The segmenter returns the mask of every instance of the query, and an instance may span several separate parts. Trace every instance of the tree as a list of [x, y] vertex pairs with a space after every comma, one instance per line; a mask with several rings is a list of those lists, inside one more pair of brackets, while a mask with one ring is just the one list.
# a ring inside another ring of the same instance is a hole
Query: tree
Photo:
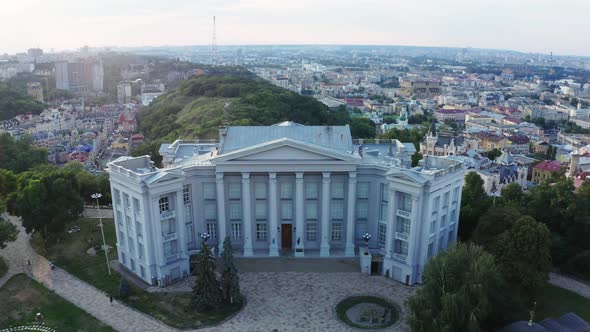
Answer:
[[428, 261], [424, 269], [423, 278], [423, 287], [417, 290], [416, 294], [410, 298], [409, 303], [411, 311], [410, 322], [412, 330], [421, 332], [440, 331], [480, 331], [484, 321], [492, 314], [497, 306], [496, 297], [500, 290], [502, 283], [501, 277], [496, 268], [493, 257], [477, 245], [457, 243], [451, 246], [448, 251], [441, 253]]
[[17, 179], [14, 173], [8, 170], [0, 169], [0, 213], [2, 213], [6, 208], [8, 197], [11, 193], [16, 192], [17, 188]]
[[33, 230], [39, 231], [47, 245], [48, 236], [51, 232], [55, 234], [61, 232], [67, 222], [77, 219], [83, 210], [83, 201], [79, 195], [79, 189], [77, 179], [67, 172], [58, 169], [54, 167], [47, 167], [39, 170], [35, 170], [23, 173], [19, 175], [19, 188], [16, 200], [17, 214], [22, 217], [23, 224], [28, 234]]
[[490, 160], [494, 160], [502, 154], [502, 153], [503, 152], [496, 148], [493, 149], [487, 152], [487, 156]]
[[518, 207], [521, 205], [524, 195], [522, 191], [522, 187], [518, 183], [514, 182], [509, 184], [501, 189], [501, 193], [502, 201], [506, 204], [511, 204]]
[[196, 279], [193, 289], [193, 295], [192, 300], [193, 304], [198, 311], [202, 312], [217, 308], [223, 299], [219, 281], [217, 279], [215, 273], [215, 261], [210, 249], [205, 240], [203, 240], [202, 243], [201, 250], [197, 256], [196, 268], [194, 272]]
[[465, 183], [462, 190], [461, 209], [460, 213], [459, 234], [460, 238], [466, 240], [470, 238], [473, 231], [476, 228], [479, 217], [487, 210], [490, 205], [490, 201], [483, 187], [483, 181], [477, 173], [473, 172], [469, 172], [465, 177]]
[[234, 261], [232, 244], [229, 236], [227, 236], [223, 243], [223, 250], [221, 254], [223, 265], [222, 279], [221, 284], [223, 293], [223, 297], [226, 302], [232, 304], [241, 302], [242, 298], [241, 297], [238, 272]]
[[350, 128], [352, 137], [357, 138], [374, 138], [376, 134], [376, 130], [375, 123], [369, 119], [360, 117], [356, 117], [351, 120]]
[[520, 211], [513, 207], [490, 207], [479, 219], [479, 220], [471, 238], [473, 242], [474, 242], [488, 250], [496, 243], [497, 237], [509, 229], [515, 221], [521, 217]]
[[6, 246], [7, 242], [11, 242], [16, 240], [18, 234], [18, 230], [15, 225], [11, 223], [0, 218], [0, 249], [4, 249]]
[[548, 274], [551, 268], [550, 243], [550, 233], [548, 228], [543, 224], [528, 216], [524, 216], [517, 220], [510, 229], [502, 234], [491, 250], [497, 260], [500, 270], [505, 278], [510, 284], [515, 285], [526, 294], [532, 297], [537, 289], [544, 284], [548, 278]]

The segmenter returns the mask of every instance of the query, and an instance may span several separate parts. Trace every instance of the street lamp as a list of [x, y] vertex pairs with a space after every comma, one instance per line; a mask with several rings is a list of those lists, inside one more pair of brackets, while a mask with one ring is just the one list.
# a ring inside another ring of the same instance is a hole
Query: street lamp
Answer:
[[96, 199], [96, 204], [97, 206], [99, 219], [103, 242], [103, 248], [105, 253], [105, 257], [108, 271], [108, 274], [111, 275], [110, 266], [109, 262], [107, 249], [102, 220], [100, 211], [99, 202], [99, 198], [101, 198], [103, 194], [97, 193], [91, 195], [91, 198]]

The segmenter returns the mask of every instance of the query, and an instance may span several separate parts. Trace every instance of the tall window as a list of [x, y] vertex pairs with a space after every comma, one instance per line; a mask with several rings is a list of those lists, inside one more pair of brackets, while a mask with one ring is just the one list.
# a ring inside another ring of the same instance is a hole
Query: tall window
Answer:
[[241, 203], [231, 203], [229, 204], [230, 212], [230, 220], [241, 220], [242, 216], [242, 208]]
[[117, 205], [120, 205], [121, 203], [121, 198], [120, 191], [117, 189], [114, 190], [115, 194], [115, 201]]
[[138, 258], [141, 260], [143, 260], [144, 256], [144, 247], [142, 243], [138, 242]]
[[452, 224], [456, 222], [456, 209], [453, 209], [451, 212], [450, 217], [449, 224]]
[[369, 197], [369, 182], [358, 182], [357, 185], [357, 199], [361, 200], [362, 199], [368, 199]]
[[216, 223], [207, 223], [207, 232], [210, 236], [211, 239], [214, 240], [217, 238], [217, 231]]
[[357, 220], [360, 221], [366, 221], [368, 217], [368, 209], [369, 209], [367, 201], [358, 201], [357, 204]]
[[125, 237], [123, 232], [121, 231], [119, 231], [119, 239], [120, 243], [118, 244], [122, 247], [125, 247]]
[[131, 237], [128, 237], [128, 250], [131, 256], [135, 254], [135, 250], [134, 241]]
[[317, 241], [317, 223], [307, 223], [306, 226], [306, 237], [307, 241]]
[[190, 223], [185, 225], [186, 235], [186, 243], [189, 244], [193, 244], [195, 240], [194, 230], [194, 226], [193, 223]]
[[232, 235], [232, 239], [235, 240], [241, 240], [242, 238], [242, 233], [241, 224], [239, 223], [232, 223], [231, 225]]
[[267, 187], [266, 183], [262, 182], [256, 182], [254, 185], [255, 200], [262, 200], [266, 199], [267, 193]]
[[237, 200], [241, 199], [241, 183], [235, 182], [233, 182], [228, 184], [229, 198], [231, 200]]
[[407, 255], [408, 253], [408, 242], [402, 240], [396, 239], [394, 243], [394, 253], [402, 255]]
[[411, 197], [411, 195], [406, 193], [401, 192], [397, 192], [396, 195], [397, 195], [397, 199], [398, 209], [400, 209], [404, 211], [411, 212], [412, 208]]
[[143, 232], [141, 223], [140, 223], [136, 221], [135, 224], [136, 232], [138, 237], [142, 237], [143, 236]]
[[281, 201], [281, 219], [286, 220], [292, 220], [293, 218], [293, 206], [292, 201], [288, 200], [289, 201]]
[[429, 243], [427, 251], [427, 258], [429, 258], [433, 256], [434, 252], [433, 253], [434, 249], [434, 245], [431, 241], [431, 243]]
[[440, 223], [440, 227], [442, 228], [446, 226], [446, 223], [447, 215], [445, 214], [441, 216]]
[[139, 213], [141, 213], [141, 209], [140, 204], [138, 199], [134, 197], [133, 200], [134, 207], [135, 213], [141, 214]]
[[448, 243], [450, 244], [454, 242], [454, 230], [450, 230], [448, 233]]
[[436, 231], [436, 219], [433, 219], [430, 224], [430, 234], [434, 234]]
[[265, 200], [261, 200], [263, 201], [256, 201], [255, 206], [255, 214], [256, 220], [266, 220], [267, 216], [267, 205]]
[[209, 183], [211, 182], [207, 183], [203, 183], [203, 196], [205, 200], [215, 200], [216, 198], [216, 184], [214, 183]]
[[344, 214], [344, 206], [342, 201], [333, 201], [330, 205], [331, 215], [331, 219], [334, 220], [343, 220]]
[[306, 220], [313, 221], [317, 220], [318, 218], [318, 202], [313, 200], [307, 200], [305, 204], [305, 212]]
[[173, 240], [165, 242], [164, 243], [164, 253], [165, 257], [169, 257], [174, 255], [177, 254], [178, 250], [178, 244], [177, 240]]
[[123, 220], [122, 215], [120, 211], [117, 211], [116, 214], [117, 223], [121, 226], [123, 226]]
[[451, 193], [447, 192], [444, 195], [443, 203], [443, 207], [448, 207], [449, 202], [449, 198], [450, 194]]
[[388, 198], [388, 185], [381, 182], [380, 187], [380, 196], [379, 217], [379, 221], [385, 221], [387, 220]]
[[209, 222], [212, 221], [216, 221], [217, 217], [217, 207], [215, 203], [206, 203], [204, 206], [205, 219]]
[[305, 198], [308, 200], [317, 200], [319, 196], [319, 184], [314, 182], [308, 182], [310, 183], [305, 183]]
[[453, 190], [453, 202], [457, 202], [459, 196], [459, 192], [460, 188], [458, 187]]
[[440, 196], [437, 196], [434, 200], [433, 214], [437, 212], [438, 212], [438, 211], [440, 207]]
[[130, 196], [126, 193], [124, 193], [124, 204], [127, 210], [130, 210], [131, 209], [131, 205], [129, 197]]
[[293, 183], [289, 182], [284, 182], [280, 184], [280, 198], [283, 199], [292, 199], [293, 197]]
[[172, 219], [163, 220], [161, 225], [162, 227], [162, 231], [164, 235], [171, 234], [176, 232], [176, 223], [174, 218], [170, 218]]
[[256, 239], [262, 241], [266, 240], [267, 238], [267, 225], [264, 223], [257, 223], [256, 226]]
[[396, 232], [401, 233], [409, 233], [410, 231], [410, 221], [409, 219], [398, 216], [396, 218]]
[[183, 186], [183, 201], [185, 204], [191, 202], [192, 199], [190, 198], [192, 197], [191, 190], [191, 185], [189, 184]]
[[444, 235], [444, 233], [440, 235], [439, 240], [439, 249], [443, 250], [446, 246]]
[[160, 213], [162, 213], [166, 211], [169, 211], [170, 207], [169, 204], [169, 200], [168, 196], [161, 196], [159, 200], [159, 205]]
[[382, 247], [384, 247], [386, 243], [387, 225], [383, 223], [379, 222], [378, 225], [378, 244]]
[[342, 239], [342, 223], [332, 223], [331, 236], [331, 240], [338, 241]]
[[332, 182], [331, 187], [331, 195], [332, 199], [340, 200], [344, 199], [344, 182]]
[[125, 217], [126, 219], [126, 223], [127, 231], [130, 232], [132, 228], [131, 219], [130, 217], [126, 215]]

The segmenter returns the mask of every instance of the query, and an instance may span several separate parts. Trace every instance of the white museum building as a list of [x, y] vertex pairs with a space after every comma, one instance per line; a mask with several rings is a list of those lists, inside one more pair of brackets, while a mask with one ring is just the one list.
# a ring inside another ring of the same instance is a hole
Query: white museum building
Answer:
[[[422, 270], [427, 260], [456, 240], [464, 172], [461, 162], [443, 157], [427, 156], [415, 167], [411, 167], [411, 157], [416, 151], [413, 144], [390, 140], [352, 140], [349, 126], [304, 126], [290, 121], [271, 126], [232, 126], [220, 128], [219, 142], [181, 141], [162, 145], [160, 151], [164, 158], [164, 168], [155, 168], [149, 156], [119, 158], [108, 164], [113, 201], [119, 261], [124, 267], [150, 284], [162, 286], [189, 275], [189, 257], [199, 251], [201, 239], [199, 235], [206, 232], [212, 236], [207, 242], [220, 252], [224, 237], [229, 236], [238, 256], [255, 257], [284, 255], [298, 257], [355, 257], [362, 250], [370, 250], [372, 271], [407, 284], [420, 283]], [[372, 238], [366, 243], [362, 237], [368, 232]]]

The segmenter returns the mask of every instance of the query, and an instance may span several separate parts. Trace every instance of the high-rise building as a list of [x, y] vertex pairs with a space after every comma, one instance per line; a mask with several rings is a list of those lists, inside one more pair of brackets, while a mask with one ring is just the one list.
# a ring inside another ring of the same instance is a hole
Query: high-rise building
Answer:
[[129, 82], [120, 82], [117, 86], [117, 94], [118, 102], [119, 104], [123, 104], [129, 102], [131, 99], [132, 94], [132, 90], [131, 83]]
[[42, 85], [38, 82], [29, 82], [31, 83], [27, 83], [27, 94], [37, 101], [42, 102], [44, 101]]
[[42, 56], [43, 54], [43, 50], [39, 48], [31, 48], [27, 50], [27, 54], [28, 56], [36, 58]]
[[65, 61], [55, 62], [56, 82], [56, 87], [59, 89], [67, 90], [79, 93], [92, 92], [98, 92], [103, 91], [103, 78], [104, 74], [102, 61], [97, 59], [89, 59], [72, 62]]

